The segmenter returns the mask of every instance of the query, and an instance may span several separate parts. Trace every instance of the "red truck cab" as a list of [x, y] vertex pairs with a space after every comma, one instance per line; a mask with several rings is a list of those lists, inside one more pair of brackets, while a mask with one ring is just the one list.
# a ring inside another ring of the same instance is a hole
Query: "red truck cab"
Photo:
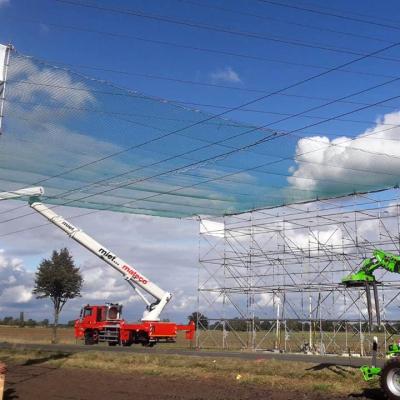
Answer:
[[75, 321], [75, 337], [78, 339], [84, 339], [86, 345], [96, 344], [100, 342], [107, 342], [111, 345], [119, 344], [121, 324], [125, 321], [121, 319], [122, 305], [110, 303], [103, 305], [86, 305], [81, 309], [80, 318]]
[[187, 325], [179, 325], [172, 322], [142, 321], [134, 323], [128, 323], [121, 317], [122, 313], [122, 305], [112, 303], [108, 303], [104, 305], [87, 305], [82, 308], [80, 318], [75, 321], [75, 338], [84, 340], [86, 345], [93, 345], [103, 342], [107, 342], [109, 346], [114, 346], [118, 345], [129, 346], [133, 344], [140, 344], [151, 347], [160, 342], [175, 342], [178, 331], [186, 331], [186, 339], [191, 340], [194, 338], [195, 324], [192, 322]]

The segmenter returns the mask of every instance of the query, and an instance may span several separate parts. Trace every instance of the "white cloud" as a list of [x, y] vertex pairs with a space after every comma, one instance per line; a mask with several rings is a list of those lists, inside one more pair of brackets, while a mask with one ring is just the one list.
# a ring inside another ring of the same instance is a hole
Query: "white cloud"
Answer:
[[0, 8], [4, 6], [6, 6], [10, 4], [10, 0], [0, 0]]
[[242, 81], [238, 73], [228, 66], [222, 69], [220, 69], [211, 73], [210, 76], [211, 80], [213, 83], [222, 82], [237, 83], [241, 83]]
[[256, 303], [258, 307], [272, 307], [274, 301], [276, 302], [280, 302], [280, 300], [278, 296], [275, 300], [274, 298], [274, 295], [270, 293], [261, 293], [258, 297]]
[[32, 299], [33, 295], [32, 296], [31, 288], [28, 288], [23, 285], [19, 285], [11, 287], [5, 289], [0, 297], [0, 302], [11, 302], [19, 304], [28, 302]]
[[26, 270], [21, 259], [7, 255], [4, 250], [0, 250], [0, 310], [2, 311], [28, 302], [33, 298], [32, 294], [33, 274]]
[[[8, 93], [8, 98], [10, 102], [6, 104], [5, 114], [12, 122], [9, 129], [13, 133], [6, 136], [2, 143], [2, 150], [3, 154], [0, 172], [0, 178], [9, 185], [9, 181], [16, 182], [15, 187], [20, 187], [23, 182], [34, 182], [47, 177], [46, 167], [50, 169], [62, 165], [66, 168], [83, 164], [92, 159], [122, 149], [120, 147], [76, 131], [64, 125], [63, 118], [68, 121], [80, 114], [76, 109], [97, 103], [94, 97], [82, 82], [75, 82], [72, 76], [62, 69], [51, 69], [47, 67], [40, 68], [28, 58], [13, 62], [9, 77], [10, 81], [22, 81], [23, 85], [13, 84]], [[57, 105], [57, 108], [41, 105], [41, 98], [47, 103]], [[10, 154], [18, 154], [18, 162], [12, 157], [6, 157]], [[64, 179], [62, 189], [67, 187], [68, 181]], [[64, 90], [65, 87], [73, 87], [78, 90]], [[36, 83], [44, 82], [44, 85], [29, 84], [28, 82]], [[113, 163], [113, 167], [118, 168], [122, 165]], [[53, 118], [56, 109], [57, 118]], [[87, 152], [89, 148], [92, 156]], [[91, 177], [90, 173], [85, 178]]]
[[321, 251], [321, 248], [331, 252], [342, 252], [342, 231], [338, 226], [334, 225], [328, 227], [324, 229], [313, 228], [305, 229], [300, 229], [295, 225], [288, 223], [286, 225], [286, 237], [289, 243], [288, 243], [292, 248], [307, 252], [314, 255]]
[[398, 139], [400, 134], [400, 112], [392, 112], [377, 120], [375, 126], [365, 131], [353, 139], [346, 137], [341, 137], [331, 140], [325, 136], [318, 136], [302, 138], [298, 141], [296, 151], [296, 168], [291, 169], [292, 176], [288, 178], [290, 185], [305, 190], [318, 190], [330, 192], [352, 192], [355, 188], [367, 191], [372, 188], [391, 187], [400, 183], [400, 143]]
[[[52, 102], [59, 107], [73, 107], [77, 108], [95, 104], [96, 100], [85, 84], [75, 80], [71, 74], [60, 68], [40, 67], [27, 58], [17, 61], [14, 60], [12, 66], [9, 70], [8, 81], [23, 81], [22, 85], [13, 85], [12, 90], [8, 90], [8, 97], [11, 101], [15, 100], [19, 101], [28, 102], [37, 101], [39, 99], [45, 99], [48, 103]], [[35, 120], [43, 113], [43, 109], [48, 110], [40, 121], [50, 121], [55, 118], [47, 118], [54, 113], [54, 108], [48, 109], [36, 106], [31, 112], [35, 112]], [[67, 109], [65, 113], [69, 116], [74, 113], [76, 113], [76, 109], [71, 111]], [[68, 88], [73, 86], [74, 90]], [[38, 83], [43, 83], [43, 85], [38, 85]], [[57, 113], [59, 116], [60, 109]]]
[[194, 304], [195, 306], [197, 300], [197, 296], [193, 294], [189, 295], [182, 290], [179, 290], [178, 292], [174, 294], [174, 299], [172, 303], [171, 308], [175, 311], [185, 312], [189, 315], [192, 311], [196, 311], [195, 310]]

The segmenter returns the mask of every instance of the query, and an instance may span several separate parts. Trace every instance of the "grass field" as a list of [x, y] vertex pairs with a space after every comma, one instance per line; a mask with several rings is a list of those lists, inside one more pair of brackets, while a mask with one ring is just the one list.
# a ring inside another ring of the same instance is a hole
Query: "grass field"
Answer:
[[253, 384], [277, 390], [309, 392], [322, 392], [328, 394], [346, 395], [361, 393], [366, 389], [372, 389], [377, 387], [377, 382], [369, 383], [364, 383], [357, 368], [342, 367], [325, 364], [318, 365], [300, 362], [283, 362], [276, 360], [243, 360], [228, 358], [219, 358], [215, 360], [211, 358], [177, 356], [171, 355], [156, 355], [92, 352], [82, 352], [71, 355], [61, 353], [26, 350], [0, 350], [0, 359], [10, 364], [31, 365], [35, 364], [48, 365], [56, 368], [101, 370], [116, 373], [138, 374], [176, 379], [198, 379], [204, 381], [214, 379], [226, 381], [230, 385]]
[[[365, 383], [362, 379], [360, 372], [356, 368], [328, 365], [314, 365], [309, 363], [259, 359], [255, 360], [247, 360], [228, 358], [219, 358], [215, 360], [204, 357], [189, 357], [172, 355], [92, 352], [82, 352], [71, 355], [67, 354], [26, 350], [0, 350], [0, 359], [7, 363], [28, 364], [42, 364], [60, 368], [86, 369], [141, 374], [175, 379], [185, 378], [206, 380], [211, 379], [223, 379], [235, 385], [248, 384], [260, 385], [276, 390], [283, 390], [324, 393], [334, 395], [348, 395], [352, 393], [361, 393], [367, 389], [375, 389], [379, 386], [377, 382]], [[6, 326], [0, 326], [0, 341], [5, 341], [13, 343], [49, 343], [51, 336], [51, 328], [22, 328]], [[205, 348], [221, 348], [222, 340], [222, 331], [206, 331], [199, 334]], [[71, 344], [75, 343], [74, 332], [73, 328], [59, 328], [60, 343]], [[240, 349], [248, 336], [244, 331], [226, 340], [237, 340], [231, 350]], [[190, 343], [180, 336], [176, 344], [162, 344], [157, 346], [172, 348], [188, 348]], [[302, 341], [303, 337], [299, 334], [296, 340]], [[339, 340], [346, 340], [344, 336]]]
[[[225, 343], [225, 350], [237, 350], [252, 349], [253, 343], [257, 349], [274, 349], [276, 342], [276, 338], [274, 333], [258, 332], [253, 341], [251, 335], [245, 332], [228, 332], [224, 339], [222, 331], [208, 331], [198, 331], [198, 339], [199, 347], [205, 349], [222, 349]], [[361, 345], [359, 334], [339, 332], [335, 334], [328, 332], [323, 335], [323, 345], [326, 353], [340, 354], [350, 351], [354, 353], [361, 353], [368, 354], [372, 337], [365, 335], [363, 345]], [[10, 326], [0, 325], [0, 341], [15, 343], [50, 343], [52, 333], [51, 328], [37, 327], [26, 327], [22, 328]], [[309, 335], [307, 332], [295, 332], [289, 334], [286, 338], [286, 342], [283, 337], [278, 344], [279, 349], [289, 352], [299, 352], [304, 343], [308, 343]], [[74, 328], [59, 328], [58, 333], [60, 343], [69, 344], [77, 343], [74, 334]], [[179, 334], [175, 344], [160, 344], [157, 346], [164, 347], [187, 348], [195, 346], [195, 342], [190, 342], [185, 339], [183, 334]], [[373, 334], [378, 336], [382, 351], [386, 348], [384, 333]], [[315, 349], [319, 350], [321, 346], [321, 337], [315, 334], [313, 341], [315, 345]]]
[[[224, 348], [232, 350], [239, 350], [249, 348], [263, 349], [268, 350], [276, 348], [288, 352], [299, 352], [310, 339], [308, 332], [290, 332], [284, 337], [283, 333], [278, 340], [274, 332], [258, 331], [254, 337], [251, 333], [243, 332], [228, 332], [223, 339], [222, 331], [199, 331], [199, 344], [201, 348], [209, 349], [216, 348]], [[323, 332], [322, 337], [319, 333], [312, 335], [313, 349], [318, 351], [322, 348], [325, 353], [340, 354], [349, 352], [366, 354], [369, 352], [373, 336], [377, 336], [380, 344], [385, 348], [385, 333], [364, 334], [361, 342], [360, 335], [356, 332], [335, 332]], [[395, 338], [390, 338], [391, 343]]]
[[[12, 326], [0, 325], [0, 341], [4, 341], [12, 343], [50, 343], [52, 335], [52, 329], [44, 327], [23, 327], [23, 328]], [[60, 343], [71, 344], [76, 343], [74, 335], [74, 328], [59, 328], [58, 332]]]

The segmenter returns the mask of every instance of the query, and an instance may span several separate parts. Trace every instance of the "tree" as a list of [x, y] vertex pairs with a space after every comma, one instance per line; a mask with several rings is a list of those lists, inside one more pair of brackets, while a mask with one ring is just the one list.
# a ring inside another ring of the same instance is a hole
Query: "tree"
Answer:
[[3, 324], [8, 325], [13, 325], [14, 323], [14, 318], [10, 316], [6, 316], [3, 320]]
[[248, 322], [250, 321], [242, 318], [236, 317], [234, 318], [229, 320], [227, 326], [228, 324], [228, 330], [239, 331], [246, 332], [248, 329]]
[[47, 327], [49, 325], [49, 321], [47, 318], [43, 320], [40, 322], [40, 325], [45, 326], [43, 327]]
[[32, 319], [28, 319], [25, 323], [25, 325], [29, 327], [33, 327], [37, 326], [37, 322], [36, 321]]
[[83, 279], [79, 269], [75, 265], [72, 257], [69, 253], [68, 249], [64, 248], [59, 251], [54, 250], [50, 259], [44, 259], [39, 266], [35, 276], [35, 285], [33, 291], [37, 299], [50, 298], [54, 307], [54, 318], [52, 343], [57, 343], [57, 328], [60, 314], [67, 300], [80, 296], [80, 291], [83, 283]]
[[192, 314], [188, 316], [188, 318], [190, 321], [194, 321], [194, 322], [199, 329], [207, 329], [208, 327], [209, 322], [207, 317], [203, 314], [198, 312], [193, 312]]

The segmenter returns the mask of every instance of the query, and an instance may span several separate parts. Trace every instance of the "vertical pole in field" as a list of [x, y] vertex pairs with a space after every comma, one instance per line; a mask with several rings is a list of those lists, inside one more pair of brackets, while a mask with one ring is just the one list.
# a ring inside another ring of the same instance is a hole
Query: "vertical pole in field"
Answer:
[[[359, 316], [359, 326], [360, 344], [360, 355], [363, 356], [364, 356], [364, 337], [362, 329], [362, 322], [363, 316], [360, 309]], [[360, 299], [362, 299], [363, 294], [361, 290], [360, 293]]]
[[310, 294], [309, 299], [309, 336], [309, 345], [310, 351], [312, 351], [313, 345], [313, 339], [312, 334], [313, 330], [312, 323], [312, 297]]
[[275, 346], [275, 350], [280, 350], [280, 297], [274, 293], [274, 296], [276, 296], [276, 303], [277, 307], [276, 318], [276, 335]]
[[[9, 62], [12, 46], [10, 45], [5, 46], [0, 44], [0, 136], [2, 133], [2, 129], [4, 113], [4, 104], [5, 100], [6, 84]], [[5, 364], [0, 362], [0, 399], [3, 399], [5, 376], [6, 368]]]
[[0, 362], [0, 400], [3, 400], [4, 388], [5, 382], [6, 366], [4, 363]]
[[0, 136], [2, 133], [2, 129], [4, 114], [4, 108], [6, 88], [6, 83], [9, 64], [11, 49], [12, 51], [12, 46], [10, 45], [5, 46], [0, 44]]
[[[202, 220], [201, 222], [201, 217], [198, 217], [199, 227], [198, 249], [198, 272], [197, 293], [197, 317], [199, 316], [200, 302], [200, 286], [201, 267], [202, 269], [201, 260], [201, 239], [202, 241], [201, 232], [202, 232], [201, 228]], [[196, 318], [195, 345], [195, 349], [199, 349], [200, 347], [200, 337], [199, 326], [198, 322], [199, 318]]]

